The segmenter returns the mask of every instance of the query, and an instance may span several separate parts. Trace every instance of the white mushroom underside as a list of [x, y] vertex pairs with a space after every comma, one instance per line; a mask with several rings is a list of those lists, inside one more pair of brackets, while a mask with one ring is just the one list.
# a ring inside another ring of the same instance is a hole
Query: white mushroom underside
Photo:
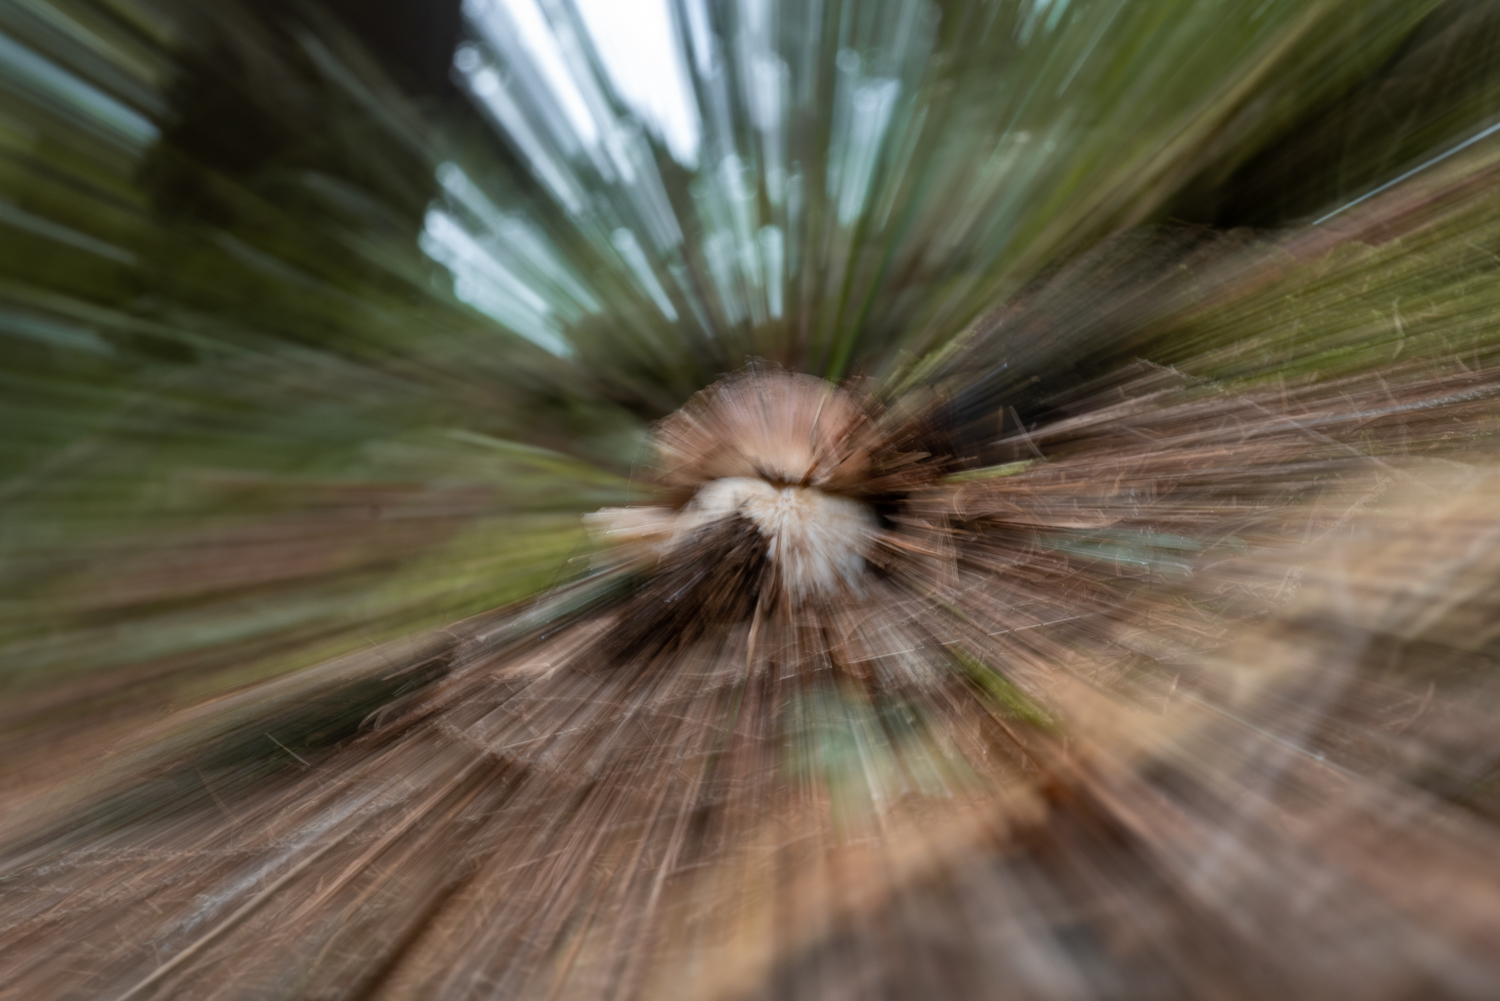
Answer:
[[749, 521], [767, 542], [767, 556], [779, 572], [782, 585], [795, 602], [811, 596], [829, 596], [846, 589], [860, 594], [866, 556], [879, 528], [873, 509], [860, 501], [805, 486], [777, 486], [757, 478], [728, 477], [707, 482], [680, 512], [658, 507], [605, 509], [585, 519], [601, 539], [636, 549], [658, 559], [704, 542], [701, 530], [730, 517], [742, 517]]
[[679, 518], [689, 522], [684, 528], [693, 528], [735, 515], [748, 519], [768, 543], [768, 558], [778, 567], [784, 588], [795, 598], [834, 594], [842, 585], [858, 591], [866, 553], [878, 526], [870, 506], [853, 499], [802, 486], [776, 486], [760, 479], [735, 477], [712, 480], [701, 488]]

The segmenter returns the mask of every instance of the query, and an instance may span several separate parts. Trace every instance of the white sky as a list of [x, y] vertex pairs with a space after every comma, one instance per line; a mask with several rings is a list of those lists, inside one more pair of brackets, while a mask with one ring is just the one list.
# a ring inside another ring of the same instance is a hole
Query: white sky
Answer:
[[[502, 0], [505, 9], [519, 32], [523, 45], [562, 107], [578, 137], [588, 146], [598, 143], [598, 130], [587, 104], [578, 89], [567, 61], [542, 12], [534, 0]], [[468, 5], [477, 17], [484, 18], [490, 9], [486, 2]], [[505, 29], [496, 27], [497, 34]]]
[[684, 59], [676, 37], [667, 0], [573, 0], [617, 92], [660, 137], [678, 162], [691, 168], [697, 165], [701, 123]]

